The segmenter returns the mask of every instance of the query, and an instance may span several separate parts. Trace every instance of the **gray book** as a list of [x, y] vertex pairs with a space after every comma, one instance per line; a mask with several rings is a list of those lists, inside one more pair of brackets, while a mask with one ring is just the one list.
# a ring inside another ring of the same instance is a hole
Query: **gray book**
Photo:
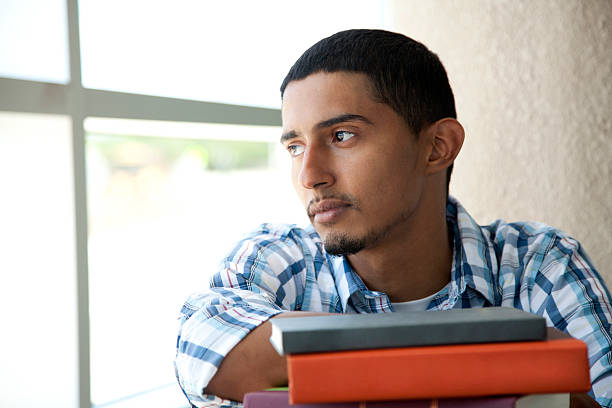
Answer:
[[355, 314], [274, 318], [270, 320], [272, 327], [271, 342], [280, 355], [299, 353], [433, 345], [541, 340], [546, 339], [546, 326], [544, 318], [518, 309], [502, 307], [489, 307], [488, 308], [456, 309], [437, 311], [425, 311], [370, 314]]

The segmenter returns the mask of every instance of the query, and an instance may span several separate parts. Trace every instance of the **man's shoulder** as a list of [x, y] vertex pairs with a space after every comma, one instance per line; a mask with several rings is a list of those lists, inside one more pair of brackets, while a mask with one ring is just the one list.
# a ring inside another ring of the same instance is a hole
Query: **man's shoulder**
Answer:
[[509, 237], [515, 237], [522, 239], [531, 240], [546, 236], [564, 238], [569, 236], [566, 233], [559, 229], [541, 222], [527, 221], [506, 222], [505, 220], [498, 219], [490, 224], [481, 226], [481, 228], [487, 231], [493, 240], [503, 240]]
[[301, 227], [295, 224], [267, 223], [263, 223], [243, 236], [241, 240], [248, 240], [257, 242], [259, 245], [264, 246], [273, 244], [277, 244], [280, 242], [320, 242], [320, 238], [312, 226]]
[[568, 252], [581, 246], [579, 242], [565, 232], [559, 229], [544, 223], [529, 221], [507, 222], [503, 220], [497, 220], [490, 224], [481, 226], [482, 231], [490, 241], [499, 256], [510, 252], [521, 258], [529, 258], [535, 255], [545, 256], [553, 252]]
[[312, 226], [301, 227], [295, 224], [264, 223], [244, 235], [239, 240], [233, 251], [229, 256], [230, 259], [235, 255], [244, 251], [255, 251], [264, 257], [273, 254], [290, 254], [295, 257], [305, 253], [316, 253], [323, 252], [321, 241], [318, 235]]
[[451, 197], [449, 209], [454, 212], [459, 228], [459, 232], [465, 245], [470, 243], [480, 247], [484, 244], [487, 248], [493, 247], [499, 256], [501, 252], [512, 251], [527, 255], [536, 251], [541, 253], [550, 249], [554, 246], [564, 243], [571, 246], [579, 246], [578, 242], [563, 231], [547, 224], [541, 222], [525, 221], [508, 222], [502, 219], [498, 219], [487, 225], [478, 224], [461, 205], [457, 200]]

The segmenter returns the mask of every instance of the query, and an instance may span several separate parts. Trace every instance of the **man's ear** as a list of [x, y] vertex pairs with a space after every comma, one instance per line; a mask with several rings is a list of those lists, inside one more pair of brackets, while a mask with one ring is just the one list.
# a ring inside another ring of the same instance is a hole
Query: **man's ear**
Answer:
[[431, 150], [428, 159], [427, 174], [435, 174], [447, 168], [452, 164], [459, 153], [463, 143], [465, 134], [462, 125], [456, 119], [450, 118], [444, 118], [430, 125], [427, 130]]

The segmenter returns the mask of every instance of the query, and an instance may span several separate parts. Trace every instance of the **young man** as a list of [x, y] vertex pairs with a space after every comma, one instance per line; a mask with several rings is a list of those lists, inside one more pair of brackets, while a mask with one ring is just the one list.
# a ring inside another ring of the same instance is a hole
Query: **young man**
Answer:
[[[247, 392], [287, 384], [286, 363], [269, 344], [270, 319], [310, 313], [369, 313], [497, 306], [515, 307], [545, 316], [547, 323], [588, 343], [593, 395], [602, 406], [612, 407], [612, 308], [608, 290], [577, 242], [559, 231], [541, 224], [496, 222], [488, 226], [478, 226], [458, 201], [448, 195], [449, 176], [464, 139], [464, 130], [456, 118], [453, 94], [441, 62], [423, 45], [402, 35], [378, 30], [348, 30], [326, 38], [307, 50], [291, 69], [281, 86], [283, 132], [281, 140], [291, 158], [293, 185], [313, 225], [303, 229], [291, 225], [265, 225], [244, 239], [225, 259], [207, 291], [190, 296], [182, 309], [176, 366], [179, 383], [194, 406], [233, 405]], [[588, 395], [573, 395], [572, 406], [597, 406]]]

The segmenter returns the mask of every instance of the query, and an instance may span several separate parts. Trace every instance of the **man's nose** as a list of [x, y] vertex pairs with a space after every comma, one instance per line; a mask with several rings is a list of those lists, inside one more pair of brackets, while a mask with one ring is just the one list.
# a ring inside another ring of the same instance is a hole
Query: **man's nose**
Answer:
[[331, 159], [325, 149], [321, 147], [310, 145], [305, 149], [301, 164], [300, 172], [298, 177], [300, 185], [304, 188], [309, 189], [331, 186], [336, 181], [331, 170]]

